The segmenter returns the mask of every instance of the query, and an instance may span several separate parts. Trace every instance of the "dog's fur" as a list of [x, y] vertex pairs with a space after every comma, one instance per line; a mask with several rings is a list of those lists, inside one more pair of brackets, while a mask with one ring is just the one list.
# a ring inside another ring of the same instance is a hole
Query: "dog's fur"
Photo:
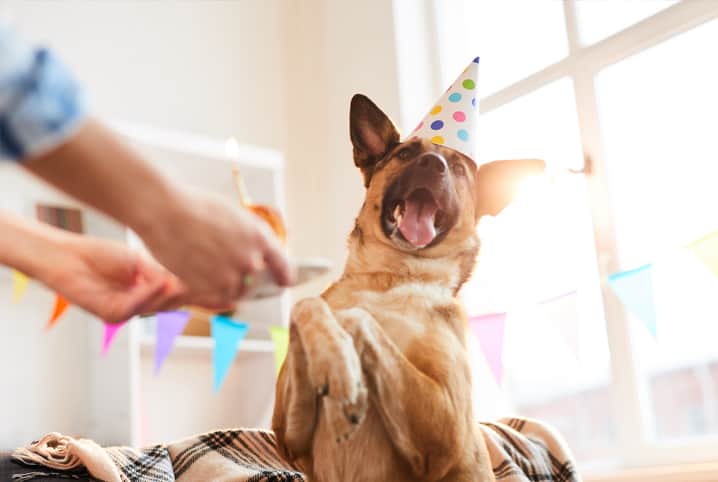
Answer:
[[[389, 118], [366, 97], [355, 95], [351, 102], [350, 129], [355, 161], [363, 175], [367, 193], [349, 240], [349, 255], [343, 276], [318, 297], [305, 299], [295, 305], [291, 314], [289, 353], [278, 378], [273, 424], [281, 452], [305, 472], [311, 481], [325, 482], [380, 481], [494, 481], [485, 444], [472, 413], [470, 371], [465, 348], [466, 318], [455, 295], [472, 272], [480, 246], [475, 227], [482, 215], [496, 215], [509, 201], [517, 180], [527, 172], [543, 170], [542, 160], [497, 161], [477, 167], [471, 159], [453, 150], [416, 137], [400, 143], [398, 133]], [[408, 196], [414, 187], [427, 186], [443, 214], [437, 219], [438, 233], [429, 245], [416, 247], [406, 240], [393, 224], [391, 196]], [[428, 156], [433, 163], [443, 160], [444, 174], [431, 173], [417, 166]]]

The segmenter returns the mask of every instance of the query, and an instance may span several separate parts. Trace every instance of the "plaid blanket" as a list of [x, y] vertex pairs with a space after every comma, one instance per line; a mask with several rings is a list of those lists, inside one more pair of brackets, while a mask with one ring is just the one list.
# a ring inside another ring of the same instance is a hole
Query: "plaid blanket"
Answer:
[[[52, 477], [80, 480], [103, 480], [109, 482], [182, 482], [199, 481], [268, 482], [305, 481], [306, 477], [277, 454], [274, 433], [262, 430], [222, 430], [191, 437], [174, 443], [139, 449], [124, 447], [103, 448], [90, 440], [72, 438], [53, 433], [27, 447], [16, 450], [12, 457], [18, 462], [28, 467], [28, 472], [13, 476], [13, 481], [22, 482], [42, 477]], [[572, 482], [580, 480], [570, 453], [556, 432], [544, 424], [529, 419], [509, 418], [493, 423], [482, 423], [481, 428], [487, 444], [496, 480], [503, 482]]]

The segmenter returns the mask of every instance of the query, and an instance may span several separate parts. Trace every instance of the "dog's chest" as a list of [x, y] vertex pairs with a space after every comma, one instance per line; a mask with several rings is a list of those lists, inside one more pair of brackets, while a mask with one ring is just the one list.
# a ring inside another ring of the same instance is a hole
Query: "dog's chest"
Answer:
[[452, 295], [450, 290], [438, 285], [422, 283], [405, 283], [382, 292], [370, 290], [359, 290], [353, 294], [354, 306], [369, 312], [389, 338], [394, 342], [401, 351], [405, 352], [408, 345], [415, 339], [422, 336], [430, 325], [435, 322], [434, 314], [437, 307], [444, 306], [452, 303]]

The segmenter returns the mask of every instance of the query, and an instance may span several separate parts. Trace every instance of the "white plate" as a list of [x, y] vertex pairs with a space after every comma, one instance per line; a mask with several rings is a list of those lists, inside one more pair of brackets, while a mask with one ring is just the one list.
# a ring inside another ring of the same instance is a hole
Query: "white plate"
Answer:
[[[313, 280], [327, 273], [331, 267], [331, 261], [321, 258], [315, 258], [297, 261], [291, 263], [294, 274], [294, 284], [291, 286], [298, 286]], [[254, 281], [254, 285], [247, 293], [244, 298], [247, 299], [261, 299], [280, 295], [285, 288], [278, 286], [275, 282], [271, 274], [266, 270], [255, 275]]]

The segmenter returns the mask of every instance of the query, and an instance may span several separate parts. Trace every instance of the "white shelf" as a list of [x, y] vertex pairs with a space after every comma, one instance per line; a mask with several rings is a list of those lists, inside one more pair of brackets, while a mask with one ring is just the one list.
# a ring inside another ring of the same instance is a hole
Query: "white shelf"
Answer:
[[213, 159], [234, 162], [257, 168], [276, 169], [282, 169], [284, 165], [283, 156], [277, 151], [261, 147], [238, 143], [232, 139], [220, 140], [194, 133], [184, 132], [131, 122], [116, 120], [108, 120], [110, 127], [126, 138], [138, 143], [173, 152], [180, 152], [184, 154], [194, 156], [202, 160]]
[[[179, 336], [175, 341], [173, 351], [210, 351], [214, 348], [215, 342], [211, 337], [201, 336]], [[261, 352], [274, 353], [274, 345], [271, 340], [251, 339], [245, 339], [239, 343], [240, 348], [240, 352]], [[156, 341], [155, 336], [145, 335], [140, 339], [140, 345], [143, 350], [155, 349]]]

